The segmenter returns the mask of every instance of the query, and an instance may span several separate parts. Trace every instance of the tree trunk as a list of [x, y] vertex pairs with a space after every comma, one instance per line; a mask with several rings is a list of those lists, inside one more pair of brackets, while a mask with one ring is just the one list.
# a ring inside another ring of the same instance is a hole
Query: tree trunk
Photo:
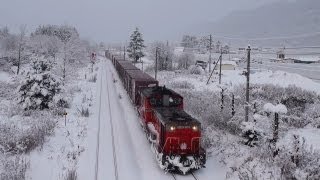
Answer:
[[19, 44], [18, 55], [18, 60], [17, 71], [17, 75], [18, 75], [20, 70], [21, 56], [21, 44]]
[[64, 53], [63, 68], [63, 86], [65, 84], [66, 72], [66, 57], [67, 59], [66, 52], [66, 47], [64, 47]]

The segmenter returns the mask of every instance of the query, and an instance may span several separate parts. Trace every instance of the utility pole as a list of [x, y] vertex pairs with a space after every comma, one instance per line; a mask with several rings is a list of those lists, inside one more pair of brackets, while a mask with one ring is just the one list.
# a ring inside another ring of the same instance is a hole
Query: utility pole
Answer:
[[155, 69], [155, 78], [157, 81], [157, 72], [158, 66], [157, 68], [158, 64], [158, 47], [156, 47], [156, 56]]
[[210, 41], [209, 54], [209, 72], [211, 72], [212, 57], [211, 52], [212, 54], [212, 36], [210, 33]]
[[250, 86], [249, 88], [250, 76], [250, 56], [251, 51], [250, 44], [247, 49], [247, 72], [245, 73], [247, 78], [246, 87], [246, 97], [245, 112], [245, 121], [248, 122], [249, 118], [249, 90]]
[[124, 60], [126, 60], [126, 46], [124, 46]]
[[221, 84], [221, 80], [222, 68], [222, 50], [221, 48], [221, 53], [220, 58], [221, 56], [220, 61], [219, 75], [219, 84]]

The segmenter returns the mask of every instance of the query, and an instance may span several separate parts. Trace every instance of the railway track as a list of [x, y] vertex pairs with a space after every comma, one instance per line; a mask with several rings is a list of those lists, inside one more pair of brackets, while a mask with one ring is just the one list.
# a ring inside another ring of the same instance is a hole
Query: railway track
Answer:
[[[109, 115], [110, 118], [109, 119], [111, 131], [112, 143], [113, 158], [114, 166], [114, 172], [115, 180], [118, 180], [119, 178], [118, 173], [117, 156], [115, 147], [114, 134], [114, 129], [112, 116], [112, 112], [111, 108], [110, 99], [109, 84], [107, 83], [106, 82], [107, 90], [108, 103]], [[105, 71], [106, 73], [106, 78], [108, 78], [107, 73], [107, 71]]]
[[185, 176], [179, 175], [172, 173], [170, 173], [172, 176], [174, 180], [186, 179], [190, 180], [188, 179], [193, 180], [199, 180], [194, 174], [192, 171], [189, 175]]
[[94, 179], [97, 180], [98, 180], [99, 166], [99, 161], [100, 145], [100, 133], [101, 125], [100, 127], [101, 121], [101, 103], [102, 99], [101, 101], [102, 93], [102, 74], [100, 77], [100, 92], [99, 99], [100, 97], [99, 103], [99, 107], [98, 124], [97, 140], [96, 151], [96, 155], [95, 168], [95, 172]]
[[[106, 86], [107, 90], [106, 91], [107, 95], [107, 99], [106, 100], [108, 104], [109, 114], [109, 120], [111, 131], [110, 130], [112, 141], [112, 146], [113, 158], [114, 172], [114, 176], [115, 180], [118, 180], [119, 178], [118, 173], [117, 156], [115, 146], [114, 129], [112, 116], [112, 112], [110, 102], [110, 98], [109, 85], [106, 80]], [[98, 124], [97, 141], [96, 154], [95, 173], [95, 178], [93, 179], [98, 180], [99, 178], [99, 162], [100, 146], [101, 126], [101, 116], [102, 110], [101, 112], [102, 102], [102, 94], [103, 88], [102, 84], [103, 84], [102, 80], [103, 74], [102, 74], [100, 79], [101, 83], [100, 88], [100, 92], [99, 99], [100, 97], [99, 106]], [[107, 77], [107, 71], [105, 71], [106, 75], [106, 79]]]

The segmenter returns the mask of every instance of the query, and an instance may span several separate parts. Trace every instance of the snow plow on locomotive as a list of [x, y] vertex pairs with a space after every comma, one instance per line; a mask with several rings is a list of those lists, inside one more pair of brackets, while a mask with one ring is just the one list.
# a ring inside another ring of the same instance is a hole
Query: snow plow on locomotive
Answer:
[[128, 61], [124, 61], [120, 56], [113, 56], [110, 52], [106, 51], [105, 55], [113, 64], [131, 100], [137, 109], [140, 119], [140, 123], [144, 130], [149, 141], [152, 145], [152, 149], [156, 155], [156, 158], [161, 168], [170, 172], [177, 172], [185, 174], [188, 172], [198, 169], [203, 168], [206, 162], [206, 152], [201, 146], [201, 125], [199, 121], [193, 118], [183, 110], [183, 97], [177, 93], [165, 87], [160, 87], [157, 80], [148, 75], [137, 68]]

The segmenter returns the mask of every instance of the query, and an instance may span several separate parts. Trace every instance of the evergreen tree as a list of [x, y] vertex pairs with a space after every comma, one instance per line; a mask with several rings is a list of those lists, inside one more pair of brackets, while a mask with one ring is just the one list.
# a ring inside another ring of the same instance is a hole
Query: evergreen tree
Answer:
[[31, 71], [27, 74], [25, 79], [22, 84], [18, 89], [20, 97], [19, 100], [25, 110], [36, 109], [44, 109], [49, 108], [53, 105], [54, 97], [61, 91], [60, 84], [60, 80], [53, 75], [50, 71], [52, 67], [52, 63], [42, 58], [40, 59], [37, 58], [32, 61], [32, 66]]
[[142, 34], [140, 33], [138, 28], [136, 28], [136, 29], [132, 34], [130, 37], [130, 43], [128, 48], [127, 49], [128, 54], [130, 58], [134, 59], [135, 62], [137, 62], [140, 58], [145, 56], [142, 50], [147, 46], [144, 45], [144, 41], [142, 37]]

